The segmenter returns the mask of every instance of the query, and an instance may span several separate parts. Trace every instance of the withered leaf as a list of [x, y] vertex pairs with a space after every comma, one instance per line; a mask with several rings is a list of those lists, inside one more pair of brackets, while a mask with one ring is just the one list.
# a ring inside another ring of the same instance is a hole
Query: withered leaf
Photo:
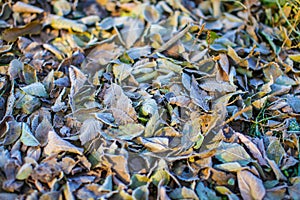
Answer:
[[129, 123], [134, 123], [137, 119], [136, 112], [133, 107], [132, 105], [132, 101], [125, 95], [122, 89], [119, 85], [113, 83], [106, 91], [104, 98], [104, 102], [112, 111], [112, 113], [117, 123], [117, 124], [122, 125]]
[[2, 34], [2, 39], [9, 42], [13, 42], [16, 41], [19, 36], [27, 35], [30, 34], [32, 35], [39, 34], [42, 28], [42, 24], [39, 22], [35, 21], [28, 24], [23, 27], [10, 28], [5, 30]]
[[195, 78], [193, 77], [192, 76], [192, 81], [190, 89], [190, 95], [192, 99], [195, 103], [196, 105], [200, 106], [203, 110], [207, 112], [209, 110], [209, 106], [208, 102], [210, 98], [206, 92], [202, 90], [198, 87], [198, 84]]
[[99, 134], [102, 128], [103, 124], [99, 121], [95, 119], [91, 118], [84, 121], [80, 129], [80, 133], [79, 138], [81, 142], [82, 145], [86, 144], [87, 142], [92, 140], [96, 138]]
[[19, 1], [17, 2], [12, 6], [12, 10], [13, 12], [26, 13], [40, 13], [44, 12], [44, 10], [38, 7], [28, 4], [27, 4], [23, 2]]
[[239, 188], [243, 199], [253, 199], [262, 200], [264, 197], [266, 193], [265, 187], [264, 186], [262, 180], [257, 177], [250, 172], [246, 170], [242, 170], [242, 171], [237, 172], [237, 176]]
[[63, 152], [68, 152], [82, 155], [83, 153], [83, 149], [81, 148], [79, 148], [69, 142], [68, 142], [64, 140], [60, 137], [53, 131], [49, 131], [48, 136], [48, 143], [45, 147], [44, 149], [44, 153], [47, 155], [56, 154]]

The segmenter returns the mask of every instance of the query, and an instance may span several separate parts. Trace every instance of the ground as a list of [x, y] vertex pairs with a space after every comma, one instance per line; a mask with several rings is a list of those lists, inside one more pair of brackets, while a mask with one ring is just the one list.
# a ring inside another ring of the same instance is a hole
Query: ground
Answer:
[[73, 1], [61, 0], [53, 1], [25, 0], [21, 1], [1, 1], [0, 26], [1, 31], [0, 68], [0, 199], [162, 199], [247, 199], [300, 199], [299, 127], [300, 101], [300, 42], [300, 0], [207, 0], [169, 0], [165, 1], [97, 0]]

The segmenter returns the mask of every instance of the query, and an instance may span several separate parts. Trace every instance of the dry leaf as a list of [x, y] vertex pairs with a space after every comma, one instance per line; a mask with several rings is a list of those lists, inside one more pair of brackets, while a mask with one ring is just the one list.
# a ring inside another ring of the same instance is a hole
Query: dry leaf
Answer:
[[84, 121], [80, 129], [80, 133], [79, 138], [81, 142], [82, 146], [83, 145], [99, 136], [99, 134], [102, 128], [103, 124], [99, 121], [95, 119], [88, 119]]
[[237, 172], [237, 175], [238, 183], [241, 195], [245, 200], [250, 200], [254, 199], [261, 200], [263, 199], [266, 193], [265, 187], [264, 186], [262, 180], [261, 180], [250, 172], [246, 170], [242, 170], [242, 171]]
[[136, 112], [132, 106], [132, 102], [124, 93], [122, 89], [119, 85], [113, 83], [106, 91], [104, 98], [104, 102], [112, 111], [112, 113], [117, 123], [117, 124], [122, 125], [129, 123], [133, 123], [137, 120]]
[[9, 42], [13, 42], [16, 41], [19, 36], [28, 35], [30, 34], [33, 35], [39, 34], [42, 28], [42, 24], [39, 22], [35, 21], [28, 24], [23, 27], [12, 28], [4, 30], [4, 31], [2, 34], [3, 41], [4, 40]]
[[58, 154], [62, 152], [68, 152], [82, 155], [83, 153], [83, 149], [81, 148], [79, 148], [72, 144], [64, 140], [60, 137], [53, 131], [49, 131], [48, 136], [48, 143], [45, 147], [44, 149], [44, 153], [49, 156], [49, 155], [54, 154]]

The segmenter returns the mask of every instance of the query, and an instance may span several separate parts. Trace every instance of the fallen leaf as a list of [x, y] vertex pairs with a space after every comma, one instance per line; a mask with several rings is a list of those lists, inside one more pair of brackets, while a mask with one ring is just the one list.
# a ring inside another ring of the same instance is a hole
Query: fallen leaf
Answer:
[[34, 35], [39, 34], [42, 28], [42, 24], [39, 22], [35, 21], [28, 24], [23, 27], [10, 28], [3, 31], [2, 36], [3, 40], [10, 42], [12, 42], [16, 41], [19, 36], [30, 35], [28, 34]]
[[38, 7], [18, 1], [19, 2], [17, 2], [12, 6], [12, 10], [13, 12], [26, 13], [40, 13], [44, 12], [44, 10]]
[[264, 197], [266, 193], [265, 187], [264, 186], [262, 180], [257, 177], [250, 172], [246, 170], [242, 170], [242, 171], [237, 172], [237, 175], [238, 183], [241, 195], [243, 198], [244, 199], [249, 200], [253, 199], [262, 200]]
[[22, 125], [22, 133], [20, 139], [20, 140], [24, 145], [29, 146], [38, 146], [40, 143], [39, 142], [34, 136], [31, 131], [29, 127], [26, 123], [23, 122]]
[[216, 156], [217, 159], [225, 163], [230, 162], [237, 162], [243, 165], [247, 164], [247, 163], [251, 162], [251, 158], [244, 148], [240, 145], [236, 143], [232, 143], [232, 144], [223, 142], [220, 146], [215, 156]]
[[99, 121], [91, 118], [84, 121], [80, 129], [80, 133], [79, 138], [81, 142], [82, 146], [83, 145], [99, 136], [99, 134], [102, 128], [103, 124]]
[[63, 152], [68, 152], [82, 155], [83, 153], [83, 149], [81, 148], [79, 148], [72, 144], [64, 140], [60, 137], [53, 131], [49, 131], [48, 136], [48, 143], [45, 147], [44, 149], [44, 153], [49, 156], [49, 155], [53, 154], [57, 154]]
[[33, 95], [34, 96], [47, 98], [48, 97], [48, 93], [47, 93], [43, 84], [39, 82], [35, 82], [37, 83], [33, 83], [27, 86], [21, 88], [23, 91], [30, 95]]
[[117, 123], [117, 124], [122, 125], [129, 123], [134, 123], [137, 119], [136, 112], [133, 107], [132, 105], [132, 101], [125, 95], [122, 89], [119, 85], [113, 83], [106, 91], [104, 98], [104, 102], [112, 111], [112, 113]]

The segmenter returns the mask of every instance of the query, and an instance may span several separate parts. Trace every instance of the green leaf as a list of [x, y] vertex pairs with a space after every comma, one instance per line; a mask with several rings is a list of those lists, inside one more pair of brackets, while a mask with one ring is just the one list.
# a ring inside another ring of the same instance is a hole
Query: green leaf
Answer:
[[148, 200], [149, 196], [149, 193], [148, 186], [146, 185], [142, 186], [141, 186], [135, 189], [132, 194], [135, 199], [140, 200]]
[[193, 190], [188, 188], [184, 186], [181, 188], [177, 188], [170, 193], [169, 197], [173, 199], [179, 199], [177, 200], [186, 199], [190, 199], [197, 200], [199, 199], [196, 194]]
[[16, 179], [20, 180], [24, 180], [28, 178], [33, 170], [33, 169], [30, 163], [25, 163], [25, 164], [21, 166], [23, 167], [21, 167], [16, 175]]
[[24, 92], [30, 95], [33, 95], [34, 96], [47, 98], [48, 97], [48, 93], [47, 93], [43, 84], [39, 82], [38, 82], [31, 84], [27, 86], [21, 88]]
[[22, 125], [22, 132], [21, 137], [20, 139], [23, 144], [27, 146], [38, 146], [40, 143], [39, 142], [34, 136], [31, 131], [29, 127], [26, 123], [23, 122]]
[[151, 180], [153, 184], [157, 186], [162, 180], [162, 185], [167, 185], [170, 180], [170, 176], [169, 176], [168, 172], [167, 172], [163, 169], [161, 169], [157, 171], [151, 176]]
[[216, 196], [216, 192], [211, 189], [207, 187], [201, 182], [200, 181], [197, 185], [195, 190], [200, 200], [221, 200], [221, 198]]
[[138, 174], [133, 174], [131, 178], [130, 185], [130, 187], [134, 189], [141, 186], [145, 185], [149, 182], [149, 178], [146, 176]]
[[300, 54], [295, 54], [293, 55], [288, 55], [290, 59], [291, 59], [296, 62], [300, 63]]

